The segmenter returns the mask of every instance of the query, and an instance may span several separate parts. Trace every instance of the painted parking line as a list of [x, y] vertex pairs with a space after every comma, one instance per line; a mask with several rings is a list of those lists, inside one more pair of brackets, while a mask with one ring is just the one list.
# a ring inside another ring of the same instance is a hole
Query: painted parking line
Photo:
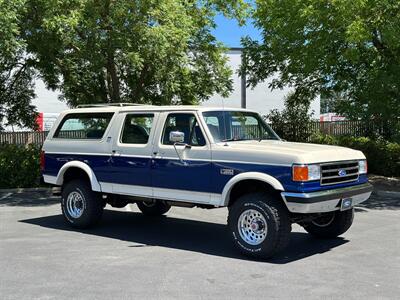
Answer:
[[12, 193], [6, 193], [6, 194], [0, 197], [0, 201], [5, 199], [12, 195]]

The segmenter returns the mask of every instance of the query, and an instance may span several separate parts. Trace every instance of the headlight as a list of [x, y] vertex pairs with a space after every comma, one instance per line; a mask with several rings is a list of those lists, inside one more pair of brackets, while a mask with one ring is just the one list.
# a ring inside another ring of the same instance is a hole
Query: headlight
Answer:
[[359, 166], [359, 174], [367, 174], [367, 161], [365, 160], [361, 160], [358, 162]]
[[321, 176], [320, 167], [319, 165], [313, 164], [311, 165], [293, 165], [292, 169], [293, 181], [308, 181], [319, 180]]

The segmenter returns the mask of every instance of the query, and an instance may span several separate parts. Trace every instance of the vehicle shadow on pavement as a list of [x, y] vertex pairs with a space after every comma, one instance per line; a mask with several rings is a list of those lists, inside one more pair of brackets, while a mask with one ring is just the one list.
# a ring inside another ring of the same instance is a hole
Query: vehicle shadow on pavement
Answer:
[[[157, 246], [197, 252], [211, 255], [244, 260], [250, 260], [239, 254], [234, 247], [230, 239], [226, 225], [201, 221], [164, 217], [152, 218], [144, 216], [140, 213], [105, 210], [101, 224], [97, 227], [89, 230], [77, 230], [72, 228], [66, 223], [61, 215], [56, 215], [44, 217], [22, 220], [20, 222], [36, 225], [52, 229], [68, 231], [75, 231], [86, 234], [116, 239], [134, 243], [129, 247], [142, 247]], [[317, 240], [305, 233], [299, 232], [292, 232], [290, 243], [286, 250], [266, 262], [277, 264], [284, 264], [299, 260], [314, 255], [330, 251], [331, 249], [347, 243], [349, 241], [342, 238], [338, 238], [329, 240]], [[77, 235], [77, 239], [82, 237]]]

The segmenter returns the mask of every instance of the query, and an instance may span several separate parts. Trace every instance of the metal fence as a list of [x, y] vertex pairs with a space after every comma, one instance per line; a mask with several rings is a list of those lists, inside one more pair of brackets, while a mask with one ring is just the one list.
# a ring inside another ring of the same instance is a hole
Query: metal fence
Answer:
[[394, 137], [400, 135], [400, 120], [399, 119], [388, 122], [366, 121], [314, 121], [310, 122], [304, 126], [296, 126], [292, 124], [269, 124], [281, 137], [289, 140], [310, 141], [313, 134], [319, 133], [328, 135], [339, 136], [366, 137], [382, 137], [387, 140], [392, 141]]
[[[388, 140], [395, 135], [400, 135], [400, 120], [394, 120], [390, 122], [384, 122], [347, 121], [323, 121], [325, 122], [315, 121], [311, 122], [306, 126], [299, 128], [288, 126], [284, 128], [277, 128], [275, 124], [270, 124], [273, 129], [283, 138], [287, 138], [289, 140], [294, 140], [285, 136], [286, 134], [293, 137], [300, 136], [304, 137], [305, 141], [309, 140], [312, 135], [319, 132], [319, 133], [337, 136], [342, 136], [344, 135], [357, 137], [366, 136], [382, 136]], [[46, 138], [48, 132], [38, 132], [31, 131], [27, 132], [0, 132], [0, 144], [9, 144], [24, 145], [33, 144], [41, 146]], [[63, 132], [63, 135], [67, 135], [72, 138], [83, 138], [82, 133], [75, 131]], [[259, 136], [260, 134], [257, 126], [248, 126], [247, 132]], [[242, 134], [238, 128], [234, 128], [233, 132], [238, 135]]]
[[365, 121], [335, 121], [313, 122], [310, 123], [309, 128], [310, 133], [319, 132], [325, 134], [331, 135], [338, 136], [348, 135], [357, 137], [366, 136], [382, 136], [387, 138], [392, 136], [396, 134], [400, 129], [400, 120], [393, 120], [389, 122]]

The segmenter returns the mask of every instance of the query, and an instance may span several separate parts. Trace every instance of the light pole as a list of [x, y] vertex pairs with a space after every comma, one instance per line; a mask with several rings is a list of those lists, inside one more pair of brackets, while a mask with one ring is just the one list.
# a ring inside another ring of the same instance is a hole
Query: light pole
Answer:
[[[241, 78], [241, 108], [246, 108], [247, 104], [247, 99], [246, 90], [247, 86], [246, 75], [246, 71], [242, 69], [243, 72]], [[241, 47], [232, 47], [231, 46], [230, 51], [237, 51], [241, 53], [241, 65], [244, 65], [246, 57], [243, 55], [243, 48]]]

